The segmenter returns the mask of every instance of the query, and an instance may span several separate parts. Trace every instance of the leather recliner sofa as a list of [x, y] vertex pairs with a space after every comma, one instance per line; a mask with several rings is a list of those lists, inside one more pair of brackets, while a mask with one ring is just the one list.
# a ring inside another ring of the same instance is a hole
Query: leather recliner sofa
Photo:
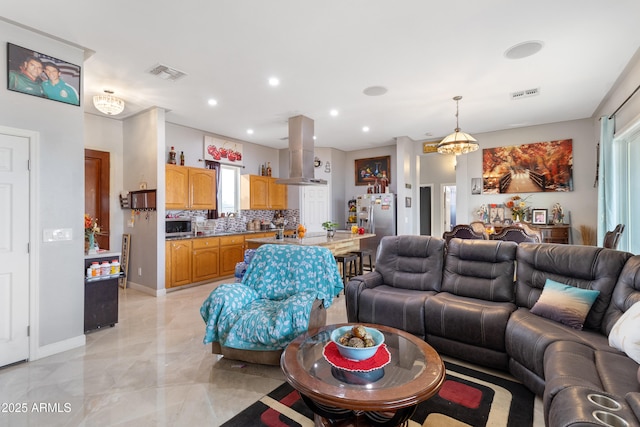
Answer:
[[[625, 252], [586, 246], [525, 243], [518, 245], [513, 242], [452, 239], [446, 247], [441, 239], [429, 236], [389, 236], [382, 239], [378, 250], [376, 270], [351, 279], [345, 288], [348, 321], [376, 323], [400, 328], [421, 337], [441, 353], [484, 366], [508, 371], [532, 391], [543, 398], [545, 423], [550, 426], [603, 426], [593, 415], [599, 411], [623, 418], [631, 426], [640, 425], [640, 372], [637, 362], [608, 344], [608, 336], [616, 321], [635, 303], [640, 301], [640, 257]], [[600, 291], [582, 327], [578, 329], [532, 313], [531, 309], [539, 299], [547, 279], [575, 287]], [[616, 410], [603, 408], [587, 398], [595, 394], [611, 398], [620, 404]]]

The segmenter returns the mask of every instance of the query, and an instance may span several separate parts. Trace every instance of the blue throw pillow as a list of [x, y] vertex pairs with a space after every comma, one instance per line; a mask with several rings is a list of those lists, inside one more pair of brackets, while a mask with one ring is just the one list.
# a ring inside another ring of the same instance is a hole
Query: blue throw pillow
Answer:
[[596, 290], [588, 290], [566, 285], [547, 278], [541, 296], [529, 312], [581, 330], [585, 320], [593, 304], [597, 298], [600, 292]]

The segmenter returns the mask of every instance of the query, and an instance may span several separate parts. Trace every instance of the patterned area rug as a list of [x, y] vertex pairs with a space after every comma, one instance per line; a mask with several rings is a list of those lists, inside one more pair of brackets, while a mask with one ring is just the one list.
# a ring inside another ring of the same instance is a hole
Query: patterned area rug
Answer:
[[[440, 426], [453, 427], [472, 426], [476, 427], [493, 426], [524, 427], [533, 425], [533, 416], [535, 395], [522, 385], [518, 383], [451, 363], [445, 362], [447, 370], [445, 382], [437, 395], [419, 405], [408, 424], [411, 427], [426, 426]], [[303, 426], [313, 426], [313, 413], [305, 404], [298, 393], [286, 382], [223, 425], [225, 427], [263, 426], [268, 427]]]

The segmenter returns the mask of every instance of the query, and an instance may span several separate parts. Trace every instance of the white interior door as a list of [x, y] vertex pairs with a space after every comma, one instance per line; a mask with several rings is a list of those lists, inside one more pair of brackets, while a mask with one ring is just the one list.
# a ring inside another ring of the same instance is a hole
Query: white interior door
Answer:
[[30, 140], [25, 137], [0, 133], [0, 366], [2, 366], [29, 358], [29, 339], [28, 335], [29, 315], [29, 255], [28, 251], [29, 235], [29, 176], [28, 165]]
[[330, 216], [328, 187], [324, 185], [322, 186], [308, 186], [302, 187], [301, 195], [303, 201], [302, 205], [301, 220], [302, 224], [306, 227], [308, 232], [322, 232], [323, 231], [321, 224], [326, 221], [331, 220]]

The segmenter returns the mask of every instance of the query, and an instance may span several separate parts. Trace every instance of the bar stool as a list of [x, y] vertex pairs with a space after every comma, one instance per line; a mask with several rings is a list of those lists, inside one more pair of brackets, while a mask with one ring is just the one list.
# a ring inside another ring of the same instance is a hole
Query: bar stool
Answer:
[[336, 254], [334, 257], [336, 261], [341, 268], [343, 281], [345, 286], [347, 285], [348, 279], [355, 276], [357, 271], [357, 267], [356, 263], [357, 259], [357, 255], [353, 253], [346, 253], [342, 254]]
[[361, 275], [364, 274], [364, 265], [363, 260], [365, 256], [368, 256], [368, 260], [369, 262], [367, 270], [369, 271], [373, 271], [372, 256], [372, 251], [368, 249], [362, 249], [360, 250], [350, 251], [358, 257], [358, 263], [359, 269], [357, 274]]

